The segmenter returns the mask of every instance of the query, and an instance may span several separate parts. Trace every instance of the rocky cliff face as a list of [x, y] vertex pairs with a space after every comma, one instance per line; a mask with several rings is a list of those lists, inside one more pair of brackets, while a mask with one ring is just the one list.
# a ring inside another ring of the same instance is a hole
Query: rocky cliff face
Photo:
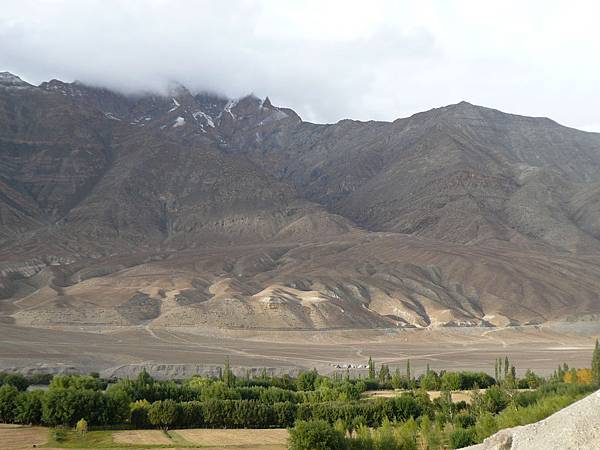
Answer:
[[35, 87], [6, 72], [0, 75], [0, 256], [4, 268], [0, 282], [0, 316], [24, 324], [74, 323], [199, 325], [210, 324], [231, 327], [302, 328], [462, 325], [498, 325], [592, 318], [600, 311], [600, 205], [600, 135], [562, 127], [548, 119], [515, 116], [465, 103], [439, 108], [390, 123], [345, 121], [325, 126], [305, 122], [294, 112], [253, 96], [232, 100], [204, 93], [195, 94], [174, 83], [166, 95], [125, 96], [109, 90], [53, 80]]

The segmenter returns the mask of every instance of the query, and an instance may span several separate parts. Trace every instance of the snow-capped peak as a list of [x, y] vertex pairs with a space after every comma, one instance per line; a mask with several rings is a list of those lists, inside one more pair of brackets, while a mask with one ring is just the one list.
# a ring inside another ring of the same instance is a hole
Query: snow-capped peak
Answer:
[[0, 73], [0, 85], [7, 87], [24, 87], [31, 86], [30, 84], [25, 82], [18, 76], [6, 71]]

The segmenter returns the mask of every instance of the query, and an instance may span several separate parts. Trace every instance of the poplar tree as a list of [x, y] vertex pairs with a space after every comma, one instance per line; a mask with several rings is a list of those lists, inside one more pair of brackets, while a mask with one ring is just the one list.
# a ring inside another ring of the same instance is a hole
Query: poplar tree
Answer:
[[233, 387], [235, 384], [235, 376], [232, 371], [230, 365], [229, 358], [227, 358], [225, 362], [224, 367], [222, 379], [225, 385], [229, 387]]
[[368, 366], [368, 378], [371, 379], [375, 379], [375, 365], [371, 357], [369, 357]]
[[597, 385], [600, 384], [600, 350], [599, 341], [596, 339], [595, 348], [593, 352], [591, 367], [592, 377], [592, 382]]
[[386, 364], [382, 364], [380, 369], [379, 376], [379, 381], [382, 383], [388, 382], [391, 378], [389, 368]]

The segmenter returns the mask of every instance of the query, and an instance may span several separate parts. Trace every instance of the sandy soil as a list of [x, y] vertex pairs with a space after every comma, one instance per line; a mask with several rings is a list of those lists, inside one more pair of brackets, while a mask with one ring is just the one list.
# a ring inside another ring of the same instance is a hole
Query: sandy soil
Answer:
[[48, 429], [41, 427], [33, 427], [13, 425], [0, 424], [0, 448], [3, 450], [30, 449], [34, 445], [42, 445], [48, 441]]
[[285, 449], [288, 436], [287, 430], [283, 429], [229, 429], [225, 430], [215, 429], [185, 429], [172, 432], [179, 435], [190, 443], [205, 446], [229, 446], [266, 449]]

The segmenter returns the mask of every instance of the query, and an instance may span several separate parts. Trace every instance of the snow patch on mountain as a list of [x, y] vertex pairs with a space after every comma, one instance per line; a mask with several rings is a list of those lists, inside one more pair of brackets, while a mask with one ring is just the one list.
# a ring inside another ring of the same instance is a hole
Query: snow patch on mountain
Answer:
[[234, 119], [236, 119], [235, 115], [232, 113], [231, 109], [235, 107], [238, 103], [238, 101], [237, 99], [233, 99], [228, 101], [224, 108], [224, 111], [230, 114], [230, 116]]
[[207, 114], [202, 111], [196, 111], [192, 113], [193, 118], [196, 120], [200, 117], [204, 118], [208, 126], [214, 128], [215, 126], [214, 122], [211, 116]]
[[106, 117], [112, 120], [120, 121], [123, 119], [121, 119], [112, 113], [110, 112], [106, 112], [104, 113]]
[[178, 108], [180, 107], [180, 103], [174, 98], [172, 98], [172, 99], [174, 106], [168, 111], [169, 113], [174, 111]]
[[174, 128], [180, 127], [184, 125], [185, 125], [185, 120], [183, 117], [179, 116], [179, 118], [178, 116], [172, 126]]

